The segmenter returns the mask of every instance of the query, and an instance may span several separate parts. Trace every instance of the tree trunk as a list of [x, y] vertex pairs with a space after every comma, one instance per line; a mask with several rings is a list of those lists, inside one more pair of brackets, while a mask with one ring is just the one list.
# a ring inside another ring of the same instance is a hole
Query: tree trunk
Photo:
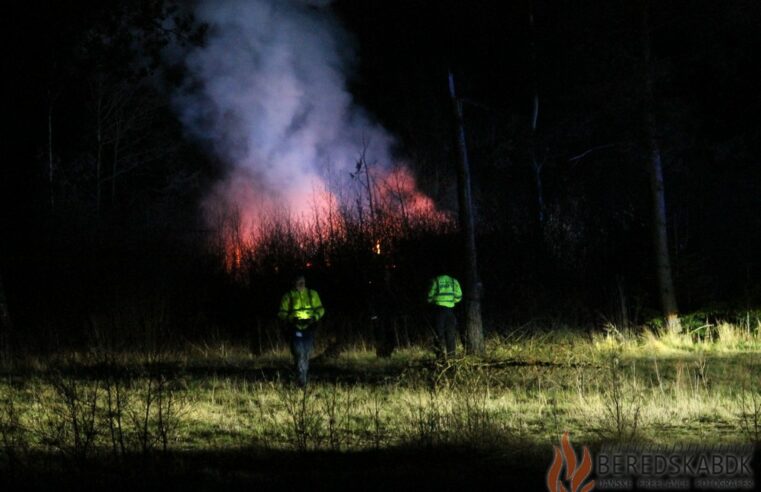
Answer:
[[545, 205], [543, 193], [542, 176], [541, 174], [544, 162], [540, 162], [537, 156], [536, 134], [537, 126], [536, 128], [539, 109], [539, 97], [537, 92], [534, 97], [534, 114], [532, 119], [531, 144], [531, 151], [532, 167], [534, 171], [537, 196], [538, 222], [541, 230], [543, 231], [543, 229], [545, 218]]
[[530, 151], [533, 171], [534, 171], [537, 196], [538, 222], [541, 232], [543, 228], [545, 217], [545, 205], [543, 193], [542, 178], [541, 174], [543, 163], [539, 161], [537, 147], [538, 147], [537, 136], [537, 132], [540, 103], [538, 81], [537, 54], [535, 36], [533, 2], [529, 2], [529, 12], [530, 42], [531, 70], [533, 90], [533, 108], [531, 122], [531, 147]]
[[662, 310], [669, 331], [677, 332], [681, 331], [675, 292], [674, 288], [668, 246], [666, 201], [661, 152], [658, 140], [654, 104], [654, 82], [652, 73], [650, 43], [648, 11], [648, 1], [645, 0], [643, 11], [643, 40], [645, 99], [644, 103], [646, 139], [648, 150], [653, 221], [653, 241], [656, 258], [657, 279]]
[[6, 356], [9, 351], [10, 337], [12, 329], [12, 324], [6, 296], [1, 273], [0, 274], [0, 357]]
[[468, 353], [479, 355], [484, 354], [484, 339], [480, 303], [482, 289], [478, 274], [476, 252], [474, 220], [472, 206], [470, 175], [461, 101], [457, 100], [453, 75], [450, 70], [449, 75], [449, 87], [453, 105], [456, 122], [456, 140], [458, 155], [458, 195], [460, 227], [464, 237], [465, 247], [465, 279], [464, 286], [466, 349]]
[[119, 148], [121, 136], [121, 127], [119, 117], [121, 116], [117, 114], [114, 131], [113, 156], [111, 179], [111, 207], [114, 211], [116, 204], [116, 181], [118, 169], [119, 155]]
[[99, 81], [96, 108], [97, 113], [96, 118], [96, 138], [97, 142], [96, 153], [96, 214], [99, 218], [101, 209], [102, 185], [101, 175], [102, 171], [103, 135], [103, 128], [102, 88]]
[[49, 93], [48, 110], [48, 166], [49, 192], [49, 197], [51, 212], [54, 210], [55, 202], [54, 173], [53, 135], [53, 127], [52, 122], [53, 106], [52, 97]]

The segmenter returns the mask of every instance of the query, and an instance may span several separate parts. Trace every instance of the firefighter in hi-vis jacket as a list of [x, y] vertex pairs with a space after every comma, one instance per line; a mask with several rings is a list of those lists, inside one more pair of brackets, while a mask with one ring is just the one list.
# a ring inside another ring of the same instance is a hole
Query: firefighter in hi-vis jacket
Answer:
[[313, 349], [315, 333], [319, 322], [326, 312], [316, 291], [307, 288], [304, 275], [298, 275], [294, 280], [293, 288], [282, 297], [278, 318], [287, 322], [291, 343], [291, 351], [293, 356], [298, 377], [298, 383], [302, 386], [306, 385], [309, 361], [309, 357]]
[[436, 336], [436, 348], [439, 355], [445, 355], [452, 358], [455, 354], [457, 321], [453, 311], [454, 306], [462, 300], [462, 292], [459, 282], [454, 278], [448, 275], [439, 275], [432, 280], [429, 290], [427, 299], [428, 303], [432, 305], [434, 311], [433, 315], [435, 324]]

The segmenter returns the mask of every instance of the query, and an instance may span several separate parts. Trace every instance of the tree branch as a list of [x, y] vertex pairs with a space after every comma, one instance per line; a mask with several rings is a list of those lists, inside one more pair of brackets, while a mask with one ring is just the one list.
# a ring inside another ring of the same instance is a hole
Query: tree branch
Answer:
[[572, 162], [580, 160], [584, 158], [588, 155], [592, 153], [597, 151], [615, 147], [621, 144], [619, 143], [612, 143], [593, 147], [585, 151], [580, 154], [575, 156], [568, 159], [569, 162]]

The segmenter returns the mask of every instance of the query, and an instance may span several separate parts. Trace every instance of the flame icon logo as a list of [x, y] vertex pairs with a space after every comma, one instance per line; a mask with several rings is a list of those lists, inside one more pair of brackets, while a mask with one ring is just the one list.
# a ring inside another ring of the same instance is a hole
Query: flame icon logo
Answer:
[[[554, 446], [554, 458], [547, 475], [547, 487], [550, 492], [588, 492], [594, 489], [595, 481], [591, 481], [582, 487], [582, 485], [591, 472], [592, 468], [592, 462], [591, 455], [587, 446], [583, 447], [582, 459], [577, 468], [577, 456], [569, 441], [569, 433], [565, 432], [561, 439], [562, 452], [558, 446]], [[564, 480], [569, 484], [570, 488], [566, 488], [561, 482], [561, 473], [564, 463], [566, 472]]]

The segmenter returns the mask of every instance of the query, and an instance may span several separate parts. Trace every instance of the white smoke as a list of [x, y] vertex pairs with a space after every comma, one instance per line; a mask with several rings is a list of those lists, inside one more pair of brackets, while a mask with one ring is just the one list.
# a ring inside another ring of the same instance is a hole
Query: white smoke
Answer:
[[354, 104], [346, 86], [346, 75], [352, 55], [350, 38], [326, 8], [326, 0], [204, 0], [199, 3], [195, 12], [198, 20], [210, 25], [205, 45], [190, 52], [186, 61], [192, 80], [173, 101], [187, 129], [195, 136], [207, 142], [219, 158], [229, 165], [228, 177], [211, 193], [206, 202], [207, 211], [236, 208], [243, 214], [243, 220], [256, 220], [256, 215], [269, 210], [286, 210], [295, 217], [309, 215], [315, 189], [324, 189], [327, 170], [335, 176], [349, 176], [364, 148], [368, 161], [386, 165], [390, 163], [391, 137]]

